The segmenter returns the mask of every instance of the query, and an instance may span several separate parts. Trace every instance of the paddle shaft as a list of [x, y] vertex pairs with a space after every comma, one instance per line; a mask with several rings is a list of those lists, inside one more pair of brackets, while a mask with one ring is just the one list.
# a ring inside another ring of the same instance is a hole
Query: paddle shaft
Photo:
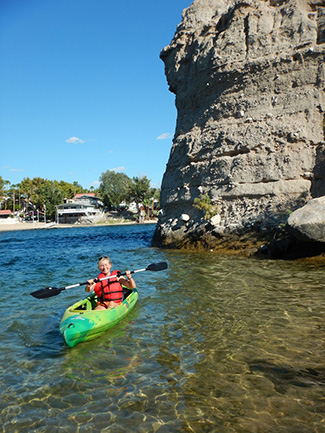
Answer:
[[[88, 281], [80, 283], [79, 283], [72, 285], [67, 286], [58, 289], [54, 288], [53, 289], [59, 290], [61, 291], [77, 287], [78, 287], [89, 284], [88, 283]], [[117, 277], [115, 274], [114, 276], [110, 276], [99, 279], [98, 278], [94, 279], [94, 282], [100, 282], [111, 278], [115, 278]], [[147, 269], [140, 269], [142, 270], [130, 271], [131, 275], [133, 273], [144, 271]], [[123, 273], [122, 273], [118, 275], [120, 276], [124, 276], [127, 274]], [[32, 295], [37, 294], [34, 291]], [[47, 289], [51, 290], [53, 288], [47, 288]], [[40, 290], [45, 290], [43, 289], [42, 289]]]
[[[88, 284], [88, 281], [82, 283], [78, 283], [73, 285], [66, 286], [62, 288], [49, 287], [35, 291], [29, 294], [34, 297], [40, 299], [55, 296], [59, 294], [63, 291], [68, 289], [77, 287]], [[162, 270], [167, 269], [168, 266], [166, 262], [162, 262], [160, 263], [156, 263], [150, 264], [147, 268], [131, 271], [129, 272], [132, 274], [145, 271], [158, 271]], [[95, 282], [99, 282], [108, 279], [126, 275], [126, 273], [122, 273], [118, 275], [113, 275], [99, 279], [98, 278], [94, 279]]]
[[[105, 280], [122, 276], [124, 276], [127, 274], [125, 273], [118, 273], [120, 274], [97, 279], [99, 278], [94, 279], [94, 282], [100, 282]], [[81, 283], [74, 284], [76, 285], [65, 286], [62, 290], [68, 289], [88, 284], [88, 281]], [[130, 274], [138, 273], [139, 272], [143, 272], [149, 270], [154, 270], [152, 269], [144, 268], [142, 269], [130, 271]]]
[[[100, 282], [105, 280], [122, 276], [123, 276], [127, 275], [124, 273], [120, 273], [122, 274], [110, 276], [99, 279], [97, 278], [94, 279], [94, 282]], [[89, 284], [87, 280], [86, 282], [74, 284], [75, 285], [66, 286], [63, 288], [61, 289], [63, 290]], [[144, 271], [147, 269], [140, 269], [142, 270], [130, 271], [131, 275], [133, 273]]]

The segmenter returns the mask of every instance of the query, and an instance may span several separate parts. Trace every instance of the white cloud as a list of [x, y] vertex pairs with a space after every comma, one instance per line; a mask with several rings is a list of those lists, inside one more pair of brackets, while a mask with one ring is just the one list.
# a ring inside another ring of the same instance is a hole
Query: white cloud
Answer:
[[9, 170], [11, 172], [24, 172], [25, 170], [26, 169], [12, 168], [12, 167], [8, 165], [9, 166], [2, 166], [1, 169], [5, 170]]
[[118, 172], [124, 171], [127, 169], [123, 166], [119, 166], [121, 167], [118, 167], [110, 169], [111, 171]]
[[75, 137], [73, 136], [66, 140], [67, 143], [74, 143], [72, 144], [80, 143], [84, 143], [85, 141], [77, 137]]
[[167, 133], [164, 133], [158, 136], [157, 139], [160, 140], [170, 139], [172, 138], [172, 134], [169, 132], [165, 132]]

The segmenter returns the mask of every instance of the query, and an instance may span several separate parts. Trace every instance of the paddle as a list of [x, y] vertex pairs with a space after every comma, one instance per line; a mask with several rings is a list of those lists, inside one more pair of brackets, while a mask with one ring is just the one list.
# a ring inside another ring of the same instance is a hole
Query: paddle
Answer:
[[[78, 287], [83, 285], [87, 285], [87, 281], [85, 282], [79, 283], [61, 288], [51, 287], [44, 288], [31, 293], [29, 294], [34, 297], [39, 299], [51, 297], [58, 295], [63, 291], [72, 288]], [[151, 264], [145, 268], [137, 270], [131, 271], [131, 275], [132, 274], [145, 271], [151, 271], [155, 272], [167, 269], [168, 266], [166, 262], [161, 262], [159, 263], [155, 263]], [[106, 277], [101, 279], [95, 279], [96, 282], [101, 281], [112, 278], [116, 278], [116, 274], [115, 276]], [[122, 273], [118, 276], [124, 276], [126, 273]]]

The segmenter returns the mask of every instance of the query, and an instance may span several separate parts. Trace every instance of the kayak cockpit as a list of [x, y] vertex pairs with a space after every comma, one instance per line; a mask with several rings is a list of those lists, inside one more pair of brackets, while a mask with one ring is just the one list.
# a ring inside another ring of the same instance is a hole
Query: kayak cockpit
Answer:
[[94, 310], [97, 304], [97, 296], [94, 294], [79, 302], [78, 304], [71, 307], [71, 311], [77, 311], [75, 312], [82, 311], [89, 311]]
[[[71, 313], [72, 312], [77, 311], [75, 312], [84, 311], [89, 311], [94, 310], [97, 305], [98, 297], [94, 292], [93, 292], [90, 296], [84, 299], [70, 308]], [[133, 291], [125, 287], [123, 287], [123, 302], [132, 292]]]

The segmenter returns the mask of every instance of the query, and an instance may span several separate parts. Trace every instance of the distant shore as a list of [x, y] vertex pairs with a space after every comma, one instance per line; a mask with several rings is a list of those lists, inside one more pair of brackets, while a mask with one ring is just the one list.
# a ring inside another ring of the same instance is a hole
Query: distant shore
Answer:
[[[127, 225], [135, 225], [139, 223], [129, 220], [125, 220], [122, 222], [116, 222], [112, 221], [94, 224], [58, 224], [39, 222], [31, 222], [25, 223], [21, 222], [11, 223], [0, 223], [0, 232], [9, 231], [37, 230], [40, 229], [57, 229], [64, 228], [89, 227], [104, 226]], [[154, 220], [144, 221], [143, 225], [144, 224], [154, 224], [157, 222]]]

